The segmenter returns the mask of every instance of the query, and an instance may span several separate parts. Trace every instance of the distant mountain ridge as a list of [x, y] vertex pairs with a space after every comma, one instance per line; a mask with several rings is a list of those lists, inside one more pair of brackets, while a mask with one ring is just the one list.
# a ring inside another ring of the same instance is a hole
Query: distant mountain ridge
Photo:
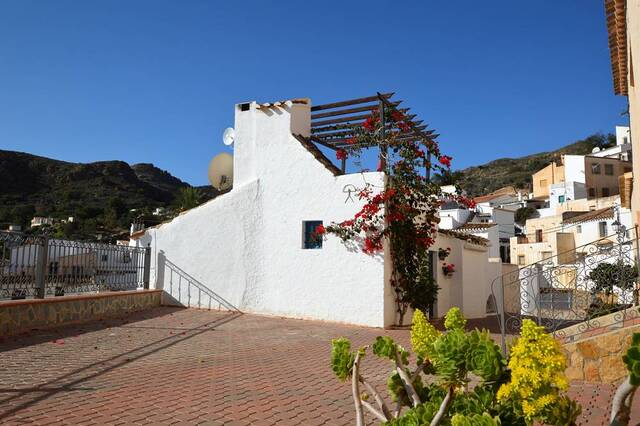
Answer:
[[[171, 205], [182, 188], [189, 188], [189, 184], [152, 164], [144, 163], [131, 165], [122, 161], [101, 161], [89, 163], [73, 163], [15, 151], [0, 150], [0, 227], [4, 228], [9, 223], [27, 224], [31, 215], [43, 215], [61, 218], [68, 216], [76, 216], [87, 219], [95, 218], [97, 228], [111, 222], [111, 227], [124, 227], [126, 223], [125, 213], [132, 209], [150, 211], [157, 207], [167, 207]], [[210, 187], [199, 187], [204, 200], [214, 197], [218, 192]], [[111, 215], [123, 216], [120, 221], [113, 217], [109, 221], [107, 215], [110, 208], [115, 213]]]
[[518, 189], [531, 190], [531, 175], [546, 166], [553, 161], [559, 161], [564, 154], [573, 155], [583, 155], [590, 154], [594, 147], [606, 148], [615, 144], [615, 135], [594, 134], [584, 139], [575, 142], [553, 151], [543, 152], [516, 158], [502, 158], [494, 160], [482, 165], [466, 168], [453, 173], [455, 182], [471, 196], [478, 196], [489, 193], [506, 186], [512, 186]]

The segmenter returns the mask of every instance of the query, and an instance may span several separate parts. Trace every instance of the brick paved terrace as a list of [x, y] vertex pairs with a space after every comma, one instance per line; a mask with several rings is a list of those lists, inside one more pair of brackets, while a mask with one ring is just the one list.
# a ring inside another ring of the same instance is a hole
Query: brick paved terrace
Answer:
[[[153, 424], [262, 425], [352, 425], [354, 418], [349, 385], [337, 382], [329, 368], [330, 339], [340, 336], [350, 337], [357, 345], [369, 343], [379, 334], [389, 334], [408, 347], [408, 331], [391, 331], [326, 323], [209, 311], [158, 308], [119, 319], [33, 332], [0, 342], [0, 424]], [[612, 388], [575, 384], [572, 390], [584, 406], [581, 425], [605, 425]], [[373, 357], [366, 357], [364, 373], [382, 391], [390, 365]]]

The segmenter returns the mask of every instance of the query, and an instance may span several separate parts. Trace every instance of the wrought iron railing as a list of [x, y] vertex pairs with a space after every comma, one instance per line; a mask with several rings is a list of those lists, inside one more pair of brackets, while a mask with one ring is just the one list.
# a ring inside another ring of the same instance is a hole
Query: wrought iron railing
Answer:
[[201, 282], [167, 259], [162, 251], [158, 255], [157, 273], [161, 278], [157, 279], [162, 282], [163, 289], [167, 298], [168, 304], [212, 310], [211, 309], [240, 312], [240, 310], [220, 295]]
[[[627, 230], [623, 228], [615, 234], [523, 267], [495, 279], [491, 287], [500, 324], [503, 349], [509, 336], [519, 333], [524, 318], [531, 319], [559, 338], [569, 339], [576, 335], [614, 323], [622, 323], [626, 320], [638, 316], [638, 308], [629, 309], [638, 305], [638, 227]], [[606, 325], [602, 318], [608, 314]]]
[[42, 236], [33, 236], [1, 231], [0, 236], [0, 299], [13, 299], [40, 298], [92, 292], [130, 290], [149, 287], [149, 264], [150, 258], [148, 248], [134, 247], [93, 242], [83, 242], [49, 238]]

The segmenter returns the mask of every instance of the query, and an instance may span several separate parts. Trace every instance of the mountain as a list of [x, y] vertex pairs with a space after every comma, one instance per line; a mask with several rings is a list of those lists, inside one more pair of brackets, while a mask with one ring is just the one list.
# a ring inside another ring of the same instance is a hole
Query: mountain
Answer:
[[[131, 165], [122, 161], [103, 161], [83, 164], [62, 161], [20, 152], [0, 150], [0, 227], [5, 228], [8, 223], [18, 223], [25, 226], [33, 215], [50, 216], [61, 219], [70, 216], [95, 222], [93, 228], [126, 229], [132, 218], [131, 209], [147, 214], [154, 208], [171, 206], [180, 190], [191, 186], [167, 172], [147, 163]], [[201, 192], [203, 201], [216, 195], [215, 190], [203, 187]]]
[[513, 186], [518, 189], [531, 190], [531, 175], [546, 166], [553, 161], [560, 161], [562, 154], [584, 155], [591, 153], [594, 147], [604, 148], [615, 145], [615, 135], [594, 134], [582, 140], [577, 141], [554, 151], [543, 152], [518, 158], [503, 158], [494, 160], [482, 165], [471, 167], [454, 172], [452, 177], [455, 182], [471, 196], [477, 196], [489, 193], [497, 189], [507, 186]]

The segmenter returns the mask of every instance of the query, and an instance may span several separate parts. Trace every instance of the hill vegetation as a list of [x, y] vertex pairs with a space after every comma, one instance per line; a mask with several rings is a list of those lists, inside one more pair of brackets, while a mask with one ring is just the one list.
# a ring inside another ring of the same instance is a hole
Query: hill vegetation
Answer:
[[102, 236], [108, 239], [127, 233], [131, 222], [136, 219], [157, 222], [160, 218], [151, 214], [158, 206], [173, 211], [180, 209], [179, 201], [183, 192], [189, 192], [190, 207], [211, 198], [216, 195], [215, 190], [209, 187], [194, 189], [188, 184], [151, 164], [136, 164], [131, 166], [123, 161], [104, 161], [84, 164], [61, 161], [19, 152], [0, 150], [0, 227], [4, 229], [11, 224], [21, 225], [25, 230], [33, 216], [52, 217], [61, 221], [73, 215], [74, 222], [62, 224], [49, 231], [60, 237], [91, 239]]
[[604, 148], [615, 145], [615, 135], [594, 134], [582, 140], [577, 141], [554, 151], [543, 152], [518, 158], [503, 158], [494, 160], [482, 165], [471, 167], [453, 172], [448, 176], [436, 176], [435, 179], [444, 184], [456, 183], [471, 196], [477, 196], [485, 194], [506, 186], [513, 186], [518, 189], [531, 190], [531, 175], [546, 166], [553, 161], [559, 162], [563, 154], [578, 155], [583, 155], [591, 153], [594, 147]]

